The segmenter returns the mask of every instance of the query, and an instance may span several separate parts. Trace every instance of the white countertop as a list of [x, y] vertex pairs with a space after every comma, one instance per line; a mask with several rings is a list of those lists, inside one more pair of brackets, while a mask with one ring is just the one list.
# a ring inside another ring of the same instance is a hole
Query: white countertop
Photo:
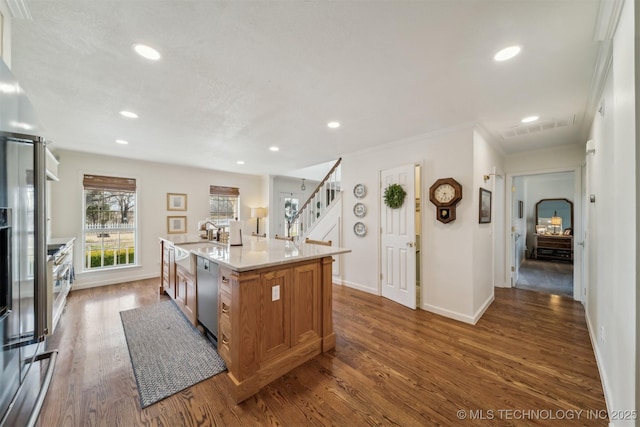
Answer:
[[350, 249], [302, 243], [297, 244], [293, 242], [252, 236], [243, 238], [243, 246], [231, 246], [214, 242], [209, 242], [198, 237], [196, 241], [183, 234], [179, 240], [172, 237], [161, 238], [175, 243], [177, 249], [175, 258], [176, 262], [191, 271], [192, 263], [187, 254], [191, 254], [204, 257], [230, 269], [240, 272], [301, 261], [320, 258], [351, 252]]

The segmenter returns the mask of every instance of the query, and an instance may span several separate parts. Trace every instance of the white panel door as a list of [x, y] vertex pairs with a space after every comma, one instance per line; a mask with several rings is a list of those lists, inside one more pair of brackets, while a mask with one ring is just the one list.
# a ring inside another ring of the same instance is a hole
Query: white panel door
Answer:
[[[380, 201], [381, 223], [381, 238], [382, 296], [411, 308], [416, 309], [416, 245], [415, 222], [415, 166], [412, 164], [381, 171], [381, 196]], [[403, 205], [397, 209], [390, 209], [384, 202], [384, 192], [387, 186], [395, 183], [400, 184], [407, 193]]]

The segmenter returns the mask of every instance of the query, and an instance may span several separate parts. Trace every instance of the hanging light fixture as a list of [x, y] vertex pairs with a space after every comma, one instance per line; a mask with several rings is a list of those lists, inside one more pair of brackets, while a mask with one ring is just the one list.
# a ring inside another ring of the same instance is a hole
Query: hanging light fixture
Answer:
[[302, 180], [301, 189], [302, 191], [306, 190], [305, 181], [304, 177]]

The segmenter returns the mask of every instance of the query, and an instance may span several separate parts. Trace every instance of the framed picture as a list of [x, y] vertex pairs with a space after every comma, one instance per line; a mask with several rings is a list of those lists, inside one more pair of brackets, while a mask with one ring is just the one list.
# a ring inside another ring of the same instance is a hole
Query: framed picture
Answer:
[[518, 201], [518, 218], [523, 218], [523, 201]]
[[186, 223], [187, 217], [185, 216], [167, 216], [167, 234], [178, 234], [187, 232], [187, 227]]
[[479, 188], [479, 223], [483, 224], [484, 223], [491, 223], [491, 208], [492, 196], [491, 191], [487, 190], [483, 188]]
[[167, 211], [187, 211], [187, 194], [167, 193]]

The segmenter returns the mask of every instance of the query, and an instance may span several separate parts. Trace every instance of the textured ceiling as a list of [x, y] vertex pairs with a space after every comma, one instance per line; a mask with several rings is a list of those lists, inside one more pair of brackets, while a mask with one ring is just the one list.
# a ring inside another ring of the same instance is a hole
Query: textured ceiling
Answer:
[[[72, 1], [40, 0], [29, 2], [34, 20], [13, 20], [12, 67], [30, 98], [54, 147], [238, 172], [279, 174], [335, 159], [344, 154], [465, 123], [479, 123], [507, 153], [584, 142], [585, 117], [599, 46], [594, 36], [599, 0], [553, 1], [495, 1], [473, 0], [410, 1], [259, 1]], [[521, 117], [537, 113], [545, 122], [571, 120], [570, 125], [517, 133]], [[131, 47], [138, 41], [158, 48], [163, 58], [155, 63], [137, 56]], [[522, 46], [522, 53], [512, 61], [497, 63], [491, 59], [496, 51], [513, 43]], [[119, 116], [119, 110], [133, 110], [140, 116], [136, 121]], [[342, 127], [333, 131], [325, 125], [329, 120], [340, 120]], [[123, 146], [115, 144], [114, 139], [127, 139], [131, 144]], [[282, 148], [277, 154], [267, 150], [272, 144]]]

